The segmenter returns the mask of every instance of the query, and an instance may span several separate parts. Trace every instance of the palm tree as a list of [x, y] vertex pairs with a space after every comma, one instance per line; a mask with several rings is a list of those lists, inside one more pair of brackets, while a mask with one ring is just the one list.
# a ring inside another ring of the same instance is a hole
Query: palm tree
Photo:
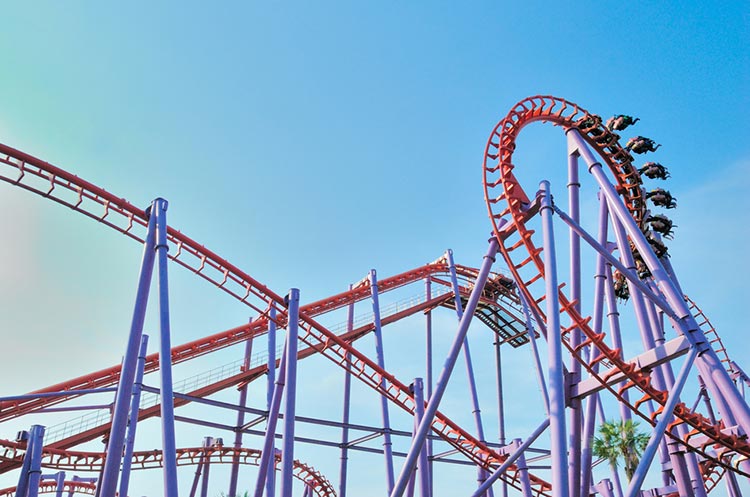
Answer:
[[631, 479], [650, 438], [648, 434], [638, 431], [638, 424], [631, 420], [605, 421], [599, 428], [599, 436], [594, 438], [592, 449], [594, 455], [608, 460], [615, 469], [620, 458], [624, 461], [624, 469], [628, 480]]

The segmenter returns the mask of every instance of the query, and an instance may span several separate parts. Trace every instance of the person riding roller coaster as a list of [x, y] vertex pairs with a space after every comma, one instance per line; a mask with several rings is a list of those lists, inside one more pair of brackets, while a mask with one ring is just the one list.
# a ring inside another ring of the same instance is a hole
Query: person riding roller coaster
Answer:
[[632, 116], [624, 115], [616, 115], [607, 120], [606, 127], [610, 130], [616, 130], [620, 131], [625, 129], [629, 126], [635, 124], [640, 118], [635, 118], [634, 120]]
[[645, 194], [646, 199], [650, 199], [656, 206], [661, 206], [667, 209], [671, 209], [677, 207], [676, 199], [672, 196], [670, 192], [661, 188], [657, 188]]
[[665, 180], [670, 177], [670, 175], [666, 167], [665, 167], [659, 163], [653, 162], [646, 162], [639, 170], [639, 174], [643, 175], [651, 179], [660, 179]]
[[667, 216], [660, 214], [656, 214], [658, 215], [653, 215], [646, 218], [646, 222], [650, 225], [651, 229], [656, 232], [661, 234], [664, 238], [671, 239], [673, 233], [673, 229], [675, 226], [671, 220]]
[[646, 138], [642, 136], [638, 136], [630, 139], [627, 143], [625, 148], [628, 150], [638, 154], [642, 154], [648, 152], [653, 152], [661, 146], [660, 144], [656, 144], [652, 139]]
[[628, 284], [625, 277], [623, 273], [618, 270], [616, 270], [613, 275], [613, 287], [615, 296], [619, 299], [626, 302], [629, 298], [629, 289]]

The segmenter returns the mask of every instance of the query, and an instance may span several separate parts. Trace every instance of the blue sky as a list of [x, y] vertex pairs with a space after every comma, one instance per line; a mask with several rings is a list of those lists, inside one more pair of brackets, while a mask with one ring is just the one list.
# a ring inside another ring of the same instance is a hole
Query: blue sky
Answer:
[[[657, 159], [672, 170], [668, 187], [678, 199], [672, 260], [684, 287], [713, 320], [735, 360], [750, 369], [742, 338], [749, 271], [746, 255], [748, 214], [743, 201], [750, 165], [747, 122], [750, 75], [748, 12], [743, 2], [604, 2], [566, 4], [479, 2], [356, 3], [352, 2], [99, 4], [43, 2], [32, 5], [5, 5], [0, 40], [3, 68], [0, 80], [0, 141], [51, 162], [145, 207], [157, 195], [170, 200], [169, 222], [232, 261], [281, 294], [294, 285], [307, 303], [339, 291], [374, 267], [385, 277], [435, 259], [450, 246], [461, 264], [479, 265], [490, 227], [482, 198], [480, 163], [487, 135], [515, 102], [534, 93], [559, 95], [605, 116], [621, 112], [641, 117], [637, 131], [662, 143]], [[141, 251], [135, 244], [51, 203], [4, 185], [0, 196], [3, 263], [0, 288], [3, 344], [25, 353], [6, 358], [17, 375], [0, 378], [1, 394], [19, 393], [120, 361]], [[244, 322], [247, 311], [176, 267], [172, 268], [175, 344]], [[529, 169], [538, 178], [553, 176], [551, 162], [564, 163], [564, 142], [558, 130], [529, 130], [521, 143]]]

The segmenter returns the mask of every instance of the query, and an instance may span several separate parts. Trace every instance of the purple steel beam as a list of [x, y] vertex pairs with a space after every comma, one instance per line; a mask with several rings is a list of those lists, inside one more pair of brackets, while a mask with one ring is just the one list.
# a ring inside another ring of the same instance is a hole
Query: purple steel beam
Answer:
[[550, 433], [551, 437], [551, 462], [553, 497], [569, 497], [567, 465], [567, 453], [565, 416], [566, 396], [563, 365], [557, 270], [553, 221], [553, 209], [549, 181], [541, 181], [540, 186], [541, 204], [539, 213], [542, 219], [543, 236], [545, 285], [547, 329]]
[[[372, 269], [369, 273], [368, 277], [371, 289], [374, 331], [377, 363], [381, 369], [385, 369], [384, 354], [384, 349], [381, 325], [379, 299], [376, 270]], [[385, 461], [387, 490], [390, 495], [394, 486], [394, 471], [392, 451], [392, 444], [390, 430], [390, 422], [388, 406], [388, 399], [384, 396], [380, 396], [384, 432], [383, 433], [383, 444]], [[385, 380], [381, 378], [380, 385], [381, 389], [385, 391]]]
[[[673, 419], [673, 411], [679, 399], [679, 395], [687, 379], [688, 374], [696, 358], [698, 353], [697, 349], [693, 348], [688, 355], [676, 381], [669, 393], [668, 399], [664, 407], [659, 420], [653, 431], [652, 436], [646, 448], [628, 487], [626, 497], [635, 497], [639, 493], [644, 480], [648, 471], [649, 467], [669, 422]], [[685, 495], [681, 491], [680, 495]]]
[[189, 497], [195, 497], [202, 472], [203, 466], [205, 463], [205, 457], [204, 453], [201, 453], [196, 469], [194, 476], [193, 481], [189, 495]]
[[[208, 457], [203, 461], [204, 467], [203, 474], [201, 482], [201, 493], [200, 497], [208, 497], [208, 488], [210, 473], [210, 457]], [[208, 448], [212, 446], [214, 442], [212, 437], [205, 437], [203, 443], [203, 448]]]
[[[239, 472], [240, 457], [238, 452], [233, 457], [230, 475], [230, 480], [229, 484], [228, 497], [237, 497], [237, 488]], [[238, 408], [237, 415], [237, 429], [235, 433], [234, 446], [237, 450], [242, 447], [243, 432], [241, 428], [243, 427], [245, 418], [245, 411]], [[245, 352], [243, 362], [243, 370], [248, 371], [250, 367], [253, 343], [253, 336], [251, 335], [246, 342]], [[240, 389], [238, 406], [242, 407], [246, 407], [247, 403], [247, 396], [248, 384], [244, 383]], [[252, 317], [248, 322], [252, 324]]]
[[166, 216], [168, 204], [166, 200], [158, 198], [154, 202], [156, 218], [157, 243], [155, 249], [157, 254], [158, 268], [159, 311], [160, 331], [160, 349], [159, 353], [161, 388], [161, 410], [163, 457], [164, 493], [165, 497], [178, 497], [174, 411], [171, 346], [169, 306], [168, 273], [168, 255], [167, 232], [168, 226]]
[[43, 448], [43, 440], [45, 427], [40, 425], [33, 425], [30, 430], [29, 441], [31, 448], [30, 464], [27, 475], [28, 482], [28, 486], [25, 497], [37, 497], [39, 489], [39, 485], [41, 477], [41, 464]]
[[258, 475], [254, 492], [254, 497], [262, 497], [263, 493], [263, 489], [267, 478], [275, 476], [274, 465], [275, 467], [275, 455], [274, 441], [277, 423], [279, 418], [279, 411], [285, 385], [287, 353], [289, 345], [288, 335], [285, 342], [284, 351], [281, 357], [278, 374], [276, 378], [272, 401], [269, 411], [266, 431], [264, 435], [264, 441], [261, 456], [259, 463]]
[[137, 371], [133, 389], [133, 393], [131, 401], [129, 418], [126, 436], [126, 441], [122, 464], [119, 488], [119, 496], [128, 496], [128, 491], [132, 461], [138, 418], [145, 365], [145, 358], [147, 354], [148, 340], [148, 335], [142, 335], [141, 344], [137, 364]]
[[[570, 399], [570, 416], [568, 468], [569, 492], [570, 497], [577, 497], [581, 491], [581, 458], [582, 446], [581, 442], [583, 417], [581, 399]], [[580, 238], [571, 227], [569, 231], [570, 255], [570, 299], [573, 303], [573, 308], [580, 313], [581, 307], [581, 249]], [[572, 149], [568, 155], [568, 202], [570, 216], [576, 223], [580, 223], [580, 189], [578, 159], [578, 154]], [[571, 353], [570, 374], [571, 382], [575, 383], [581, 380], [581, 364]], [[581, 330], [576, 327], [571, 330], [569, 334], [570, 345], [575, 351], [581, 341]], [[585, 354], [585, 349], [578, 353]]]
[[17, 484], [15, 497], [25, 497], [28, 489], [28, 475], [31, 467], [32, 451], [33, 445], [30, 432], [24, 431], [22, 433], [26, 440], [27, 444], [27, 448], [23, 458], [19, 479]]
[[[614, 295], [613, 284], [613, 277], [611, 267], [608, 267], [606, 273], [607, 283], [605, 286], [605, 292], [607, 303], [607, 316], [609, 324], [610, 333], [612, 334], [612, 341], [613, 347], [618, 349], [625, 354], [621, 336], [621, 332], [619, 320], [619, 313], [616, 296]], [[631, 412], [629, 408], [620, 402], [620, 415], [623, 420], [631, 420]], [[626, 389], [622, 394], [624, 402], [629, 402], [629, 394]]]
[[[577, 488], [577, 495], [581, 497], [588, 497], [592, 476], [591, 470], [592, 460], [592, 451], [591, 446], [594, 434], [599, 397], [597, 393], [587, 398], [585, 421], [583, 429], [581, 455], [580, 479]], [[599, 254], [597, 258], [596, 272], [594, 276], [594, 296], [592, 329], [596, 333], [600, 333], [602, 329], [607, 267], [605, 259]], [[608, 228], [608, 210], [606, 201], [600, 197], [599, 206], [598, 231], [598, 243], [603, 246], [607, 246]], [[590, 350], [589, 363], [593, 360], [599, 352], [597, 347], [592, 345]], [[599, 370], [596, 362], [593, 367], [595, 372]], [[573, 497], [576, 493], [571, 492]]]
[[[535, 331], [531, 319], [531, 315], [529, 310], [529, 306], [523, 293], [519, 291], [519, 295], [525, 318], [525, 323], [531, 346], [537, 377], [542, 395], [546, 414], [549, 416], [550, 403], [548, 391], [544, 375], [538, 348], [536, 341]], [[541, 326], [541, 319], [536, 322]]]
[[[350, 418], [351, 375], [349, 369], [345, 369], [344, 384], [343, 409], [342, 424], [343, 422], [341, 445], [340, 467], [339, 490], [338, 495], [341, 497], [346, 497], [347, 485], [348, 455], [349, 431], [348, 425]], [[354, 302], [349, 304], [347, 312], [347, 334], [353, 330], [354, 312]], [[346, 352], [346, 363], [349, 364], [351, 359], [351, 352]], [[354, 285], [349, 285], [350, 291]]]
[[[516, 465], [519, 472], [519, 478], [522, 489], [522, 493], [524, 497], [534, 497], [528, 472], [528, 466], [523, 451], [521, 451], [518, 456]], [[511, 445], [514, 452], [519, 450], [522, 444], [521, 439], [514, 439]]]
[[[428, 309], [425, 313], [426, 325], [426, 400], [429, 401], [432, 396], [433, 384], [433, 354], [432, 331], [432, 310]], [[429, 437], [426, 442], [428, 458], [429, 474], [430, 479], [429, 484], [429, 494], [432, 495], [433, 491], [433, 441]], [[427, 301], [431, 300], [432, 296], [431, 287], [431, 277], [425, 278], [425, 293]]]
[[[714, 398], [724, 397], [728, 408], [727, 412], [722, 413], [726, 422], [736, 422], [746, 433], [750, 433], [750, 408], [739, 393], [715, 352], [709, 345], [688, 307], [683, 296], [651, 249], [648, 242], [630, 214], [621, 202], [614, 188], [607, 180], [600, 163], [595, 160], [577, 130], [568, 131], [575, 139], [581, 153], [589, 166], [589, 170], [594, 176], [610, 202], [610, 208], [614, 209], [650, 271], [655, 282], [671, 305], [675, 312], [671, 314], [667, 313], [673, 320], [673, 326], [687, 337], [691, 344], [698, 347], [699, 354], [696, 364]], [[740, 463], [746, 468], [750, 468], [750, 460]]]
[[[63, 471], [61, 471], [56, 474], [56, 497], [62, 497], [64, 486], [66, 473]], [[120, 494], [125, 496], [128, 494]]]
[[[420, 453], [418, 465], [419, 479], [420, 497], [431, 497], [430, 483], [431, 479], [430, 466], [428, 463], [428, 454], [425, 445]], [[414, 419], [415, 423], [414, 425], [415, 431], [424, 415], [424, 391], [423, 380], [416, 377], [412, 385], [414, 395], [415, 407]]]
[[418, 427], [403, 466], [390, 497], [402, 497], [411, 474], [416, 463], [439, 405], [448, 383], [468, 330], [472, 317], [480, 298], [498, 249], [498, 242], [493, 235], [489, 243], [489, 247], [484, 259], [466, 308], [465, 313], [460, 322], [455, 338], [440, 374], [434, 391], [426, 408], [424, 416]]
[[[494, 341], [496, 365], [496, 379], [498, 403], [498, 434], [500, 445], [505, 447], [506, 443], [505, 422], [503, 390], [501, 346], [499, 336], [493, 335]], [[501, 488], [501, 493], [502, 497], [508, 497], [508, 484], [503, 480]]]
[[[50, 392], [31, 394], [18, 395], [14, 396], [0, 397], [0, 402], [19, 400], [35, 399], [39, 398], [50, 397], [68, 396], [71, 395], [71, 391], [61, 391], [57, 392]], [[100, 393], [113, 392], [117, 391], [117, 387], [106, 387], [108, 388], [89, 389], [75, 390], [75, 395], [93, 394]], [[36, 410], [35, 413], [43, 411], [40, 410]]]
[[112, 422], [105, 460], [102, 471], [102, 478], [97, 488], [100, 497], [115, 497], [122, 455], [130, 401], [132, 394], [138, 356], [155, 257], [156, 214], [153, 212], [156, 202], [154, 201], [149, 209], [149, 219], [138, 283], [134, 308], [129, 336], [116, 394]]
[[292, 288], [285, 300], [288, 307], [287, 340], [286, 382], [284, 420], [283, 444], [281, 466], [281, 484], [280, 493], [281, 497], [292, 497], [293, 482], [294, 440], [296, 401], [297, 361], [299, 312], [299, 304], [300, 294], [298, 289]]
[[[464, 337], [463, 350], [472, 407], [472, 413], [474, 418], [478, 439], [483, 442], [486, 441], [484, 433], [483, 425], [474, 372], [469, 343], [468, 335]], [[463, 312], [460, 292], [452, 250], [448, 249], [446, 252], [446, 258], [448, 262], [451, 282], [456, 310], [457, 317], [460, 323]], [[477, 469], [477, 481], [479, 486], [487, 478], [488, 472], [480, 466]], [[491, 487], [488, 492], [488, 497], [493, 497], [493, 492]]]
[[513, 454], [508, 457], [502, 465], [498, 467], [480, 487], [473, 493], [471, 497], [480, 497], [487, 489], [491, 487], [496, 480], [505, 473], [509, 467], [515, 463], [515, 462], [550, 425], [550, 419], [548, 416], [540, 425], [516, 450]]
[[[275, 320], [276, 316], [276, 308], [271, 306], [269, 313], [268, 348], [268, 363], [267, 404], [267, 408], [270, 412], [273, 399], [274, 388], [274, 384], [276, 376], [276, 333], [277, 329]], [[268, 464], [267, 474], [265, 482], [266, 488], [266, 495], [270, 497], [275, 495], [275, 485], [276, 481], [275, 464]], [[272, 449], [275, 453], [275, 445], [272, 445]]]

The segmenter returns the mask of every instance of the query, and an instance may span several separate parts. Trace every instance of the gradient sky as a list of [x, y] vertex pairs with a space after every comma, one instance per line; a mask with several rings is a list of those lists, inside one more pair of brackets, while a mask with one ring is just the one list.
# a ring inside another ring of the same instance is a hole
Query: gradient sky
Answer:
[[[173, 2], [4, 4], [0, 36], [0, 141], [60, 166], [143, 207], [158, 195], [170, 200], [169, 222], [281, 293], [298, 286], [306, 303], [339, 292], [374, 268], [385, 277], [436, 259], [448, 246], [465, 265], [480, 265], [490, 227], [485, 213], [480, 165], [488, 133], [516, 101], [533, 94], [557, 94], [603, 116], [624, 113], [641, 117], [637, 131], [663, 144], [656, 159], [672, 170], [668, 185], [680, 207], [671, 214], [679, 228], [671, 245], [672, 261], [686, 291], [707, 312], [737, 362], [750, 371], [742, 313], [747, 306], [749, 267], [746, 256], [750, 218], [744, 200], [749, 176], [750, 20], [746, 2], [489, 2], [440, 2], [378, 3], [326, 2]], [[140, 254], [139, 246], [56, 205], [5, 185], [0, 194], [0, 256], [0, 327], [7, 371], [0, 379], [1, 395], [21, 393], [119, 362], [129, 321]], [[245, 322], [248, 311], [179, 268], [171, 269], [174, 344]], [[544, 177], [552, 162], [564, 163], [564, 139], [554, 131], [530, 131], [522, 143], [530, 168]], [[326, 453], [312, 462], [336, 482], [337, 454]], [[153, 474], [135, 485], [133, 495], [159, 496]], [[383, 495], [379, 473], [374, 486], [364, 478], [354, 495]], [[409, 355], [394, 337], [393, 363]], [[192, 469], [180, 474], [186, 495]], [[380, 458], [362, 459], [382, 471]], [[12, 437], [19, 426], [12, 425], [0, 437]], [[520, 437], [531, 431], [524, 426], [512, 434]], [[199, 429], [186, 444], [200, 443]], [[226, 489], [216, 484], [212, 496]]]

